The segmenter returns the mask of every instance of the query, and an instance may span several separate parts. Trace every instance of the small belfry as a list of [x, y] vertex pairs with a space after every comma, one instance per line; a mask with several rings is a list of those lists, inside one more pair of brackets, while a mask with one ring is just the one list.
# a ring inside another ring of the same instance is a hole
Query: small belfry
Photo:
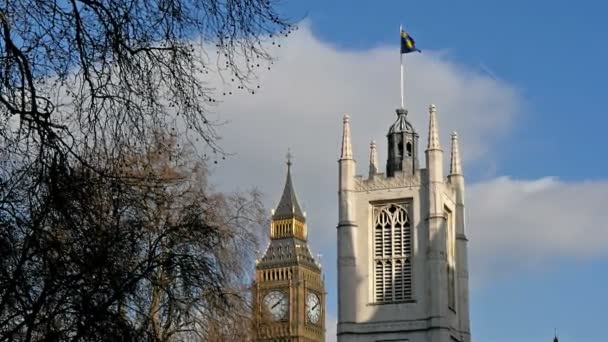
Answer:
[[418, 140], [419, 136], [407, 119], [407, 110], [401, 108], [396, 110], [397, 115], [397, 119], [390, 127], [387, 135], [388, 145], [388, 157], [386, 167], [386, 175], [390, 177], [394, 176], [396, 172], [404, 172], [412, 176], [418, 167], [418, 158], [417, 154]]
[[452, 134], [449, 175], [444, 176], [443, 154], [440, 139], [436, 105], [428, 108], [428, 138], [425, 151], [425, 167], [420, 167], [418, 160], [418, 134], [407, 118], [407, 111], [401, 108], [397, 109], [397, 120], [388, 128], [386, 173], [379, 173], [376, 158], [376, 143], [370, 145], [369, 176], [356, 176], [356, 165], [351, 140], [351, 118], [347, 115], [343, 119], [342, 145], [339, 160], [339, 210], [337, 232], [338, 264], [338, 316], [337, 337], [340, 342], [389, 341], [470, 342], [467, 240], [465, 233], [465, 219], [464, 182], [457, 133]]
[[284, 189], [278, 205], [272, 214], [270, 229], [270, 242], [264, 255], [256, 264], [256, 275], [253, 287], [254, 315], [254, 332], [256, 341], [279, 341], [283, 342], [300, 341], [320, 342], [325, 340], [325, 287], [320, 265], [312, 256], [307, 242], [308, 234], [305, 215], [298, 202], [291, 175], [291, 154], [288, 154], [286, 179]]

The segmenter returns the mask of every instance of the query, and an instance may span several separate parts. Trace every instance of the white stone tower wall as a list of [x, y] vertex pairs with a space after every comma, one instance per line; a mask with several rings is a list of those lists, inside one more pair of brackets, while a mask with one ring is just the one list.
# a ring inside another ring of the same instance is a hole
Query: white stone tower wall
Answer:
[[[434, 105], [430, 108], [429, 137], [426, 152], [426, 169], [418, 169], [412, 174], [397, 171], [393, 178], [371, 172], [367, 179], [355, 176], [355, 166], [350, 139], [350, 120], [345, 118], [340, 166], [338, 242], [338, 341], [388, 341], [469, 342], [467, 244], [464, 227], [464, 179], [461, 172], [456, 140], [452, 140], [452, 158], [450, 174], [447, 178], [443, 176], [443, 152], [440, 147]], [[390, 203], [408, 201], [412, 238], [412, 299], [388, 304], [375, 304], [374, 281], [374, 239], [373, 206], [379, 203]], [[455, 307], [450, 308], [448, 304], [448, 262], [455, 268]], [[447, 242], [451, 241], [455, 255], [449, 261]], [[448, 230], [446, 210], [451, 213], [452, 230]], [[454, 235], [448, 240], [448, 231]], [[370, 159], [370, 165], [377, 163]]]

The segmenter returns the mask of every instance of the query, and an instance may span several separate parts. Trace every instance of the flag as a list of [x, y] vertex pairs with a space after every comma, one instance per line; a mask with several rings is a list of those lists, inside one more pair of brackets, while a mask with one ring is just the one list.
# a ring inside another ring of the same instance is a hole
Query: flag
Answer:
[[406, 32], [402, 30], [400, 35], [401, 41], [401, 54], [403, 54], [418, 51], [416, 52], [420, 52], [422, 51], [417, 48], [416, 48], [414, 39], [407, 33]]

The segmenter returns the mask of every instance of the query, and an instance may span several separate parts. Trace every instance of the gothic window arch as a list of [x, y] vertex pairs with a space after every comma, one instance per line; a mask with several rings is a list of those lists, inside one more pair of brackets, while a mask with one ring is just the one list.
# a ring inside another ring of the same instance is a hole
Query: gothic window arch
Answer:
[[412, 238], [411, 222], [405, 204], [389, 204], [374, 207], [373, 243], [374, 253], [374, 295], [376, 303], [387, 303], [408, 300], [412, 298], [412, 274], [411, 270]]

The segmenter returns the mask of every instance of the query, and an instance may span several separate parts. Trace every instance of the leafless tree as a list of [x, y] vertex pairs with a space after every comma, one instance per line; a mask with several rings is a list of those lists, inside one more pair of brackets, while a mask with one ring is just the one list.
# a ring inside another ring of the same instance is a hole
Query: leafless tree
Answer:
[[[23, 147], [14, 140], [32, 139], [38, 143], [35, 149], [28, 150], [28, 154], [39, 153], [46, 147], [57, 147], [65, 153], [83, 153], [82, 148], [74, 152], [74, 144], [93, 148], [110, 140], [115, 144], [137, 145], [146, 142], [148, 132], [161, 126], [184, 129], [196, 138], [200, 138], [217, 149], [214, 122], [205, 113], [217, 101], [214, 89], [206, 82], [208, 74], [218, 72], [238, 88], [253, 87], [248, 81], [254, 69], [265, 66], [270, 59], [264, 44], [279, 35], [287, 35], [292, 27], [277, 14], [275, 0], [1, 0], [0, 5], [0, 131], [4, 140], [12, 143], [9, 147]], [[116, 152], [104, 146], [105, 152]], [[6, 134], [16, 130], [17, 134]]]
[[[252, 265], [252, 253], [257, 249], [264, 214], [257, 193], [226, 195], [214, 191], [207, 183], [204, 166], [185, 157], [183, 148], [178, 150], [173, 139], [156, 141], [143, 155], [132, 154], [129, 164], [120, 171], [125, 177], [109, 178], [81, 169], [67, 169], [59, 162], [51, 167], [53, 182], [33, 184], [26, 179], [14, 190], [1, 193], [13, 205], [0, 207], [0, 340], [34, 341], [124, 340], [146, 339], [156, 341], [209, 340], [218, 334], [217, 326], [242, 325], [249, 319], [248, 278]], [[37, 197], [29, 196], [30, 186], [36, 186], [43, 194]]]
[[218, 151], [216, 123], [208, 114], [218, 95], [208, 77], [217, 73], [236, 88], [255, 91], [251, 78], [256, 68], [267, 67], [271, 57], [265, 49], [266, 43], [293, 30], [289, 23], [277, 14], [275, 0], [0, 0], [0, 340], [35, 341], [113, 341], [142, 339], [160, 341], [223, 339], [222, 323], [243, 324], [248, 316], [246, 272], [256, 245], [261, 208], [258, 194], [225, 195], [214, 190], [207, 182], [205, 159], [183, 148], [198, 139], [212, 151]]

